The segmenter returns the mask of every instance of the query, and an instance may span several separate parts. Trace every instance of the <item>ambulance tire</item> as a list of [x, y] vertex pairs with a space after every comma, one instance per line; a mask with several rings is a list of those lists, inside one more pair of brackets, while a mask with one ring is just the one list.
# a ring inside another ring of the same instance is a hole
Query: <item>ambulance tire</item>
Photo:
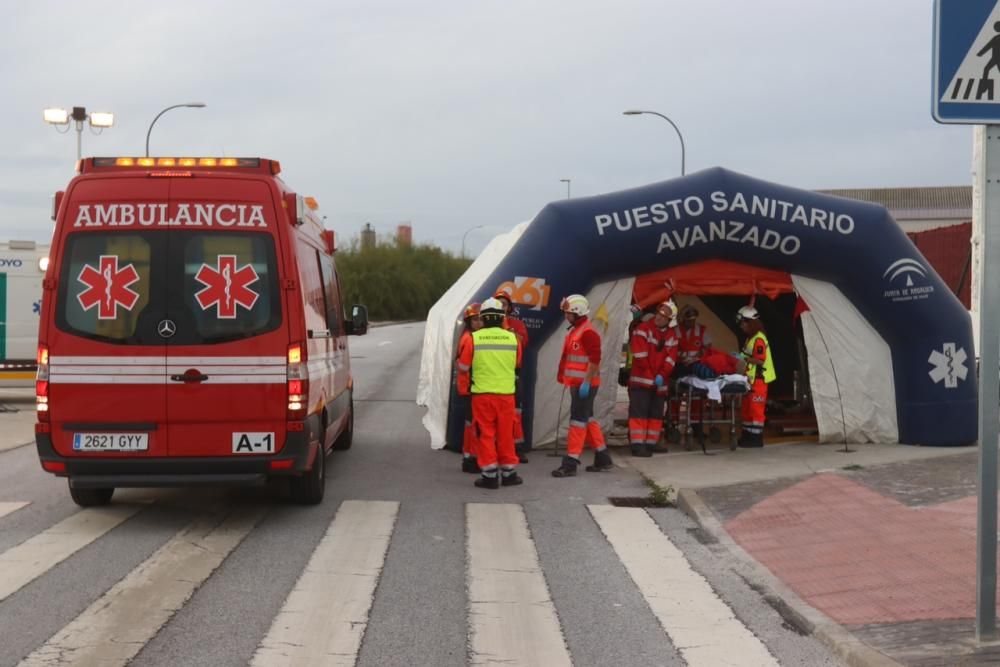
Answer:
[[353, 395], [349, 403], [349, 408], [347, 425], [334, 442], [332, 449], [338, 451], [349, 450], [353, 443], [354, 419]]
[[316, 505], [322, 502], [325, 491], [325, 479], [326, 452], [321, 446], [311, 469], [299, 476], [290, 479], [292, 497], [295, 503], [305, 505]]
[[69, 489], [72, 500], [78, 505], [82, 507], [90, 507], [101, 506], [109, 504], [115, 490], [114, 488], [86, 488], [78, 489], [70, 486]]

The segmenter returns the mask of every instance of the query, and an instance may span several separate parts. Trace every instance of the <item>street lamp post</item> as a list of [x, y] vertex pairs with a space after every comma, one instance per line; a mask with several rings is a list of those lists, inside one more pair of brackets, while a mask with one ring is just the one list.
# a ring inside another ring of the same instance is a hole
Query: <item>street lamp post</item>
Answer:
[[566, 178], [568, 179], [560, 179], [560, 181], [566, 183], [567, 191], [567, 199], [569, 199], [571, 195], [570, 193], [571, 183], [571, 179]]
[[61, 108], [47, 108], [43, 110], [43, 120], [50, 124], [67, 126], [67, 129], [59, 132], [67, 132], [70, 120], [74, 121], [77, 134], [77, 160], [82, 159], [82, 131], [84, 122], [89, 120], [91, 128], [97, 128], [101, 131], [106, 128], [112, 127], [114, 123], [114, 114], [109, 112], [92, 112], [88, 114], [85, 107], [72, 107], [71, 111]]
[[465, 244], [467, 235], [472, 231], [485, 227], [485, 225], [480, 225], [469, 229], [464, 233], [462, 238], [461, 253], [461, 258], [464, 259], [465, 257]]
[[199, 102], [194, 102], [192, 103], [186, 103], [169, 106], [158, 113], [151, 123], [147, 132], [145, 151], [145, 156], [149, 157], [149, 140], [151, 131], [156, 122], [163, 114], [172, 109], [185, 107], [194, 108], [204, 108], [206, 104]]
[[628, 110], [623, 112], [623, 115], [632, 115], [649, 114], [659, 116], [668, 122], [676, 131], [680, 141], [681, 151], [681, 176], [685, 175], [685, 147], [682, 135], [677, 125], [669, 118], [665, 115], [658, 112], [645, 110]]

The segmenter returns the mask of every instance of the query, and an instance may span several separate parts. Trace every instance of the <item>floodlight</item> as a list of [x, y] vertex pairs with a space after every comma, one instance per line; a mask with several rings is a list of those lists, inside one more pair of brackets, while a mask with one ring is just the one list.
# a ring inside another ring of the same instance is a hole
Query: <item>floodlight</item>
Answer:
[[63, 108], [47, 108], [43, 110], [43, 118], [45, 123], [64, 125], [69, 123], [69, 115], [67, 110]]
[[110, 112], [90, 112], [89, 117], [90, 124], [92, 127], [103, 128], [111, 128], [114, 124], [114, 114]]

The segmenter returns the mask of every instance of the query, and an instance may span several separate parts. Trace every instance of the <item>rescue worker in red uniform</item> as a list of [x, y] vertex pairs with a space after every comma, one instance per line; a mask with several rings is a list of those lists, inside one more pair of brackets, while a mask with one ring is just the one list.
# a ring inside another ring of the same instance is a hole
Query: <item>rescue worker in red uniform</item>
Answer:
[[456, 383], [465, 417], [465, 426], [463, 436], [463, 451], [462, 472], [477, 474], [481, 472], [477, 464], [475, 443], [476, 437], [473, 421], [470, 393], [470, 375], [471, 367], [460, 362], [463, 356], [471, 356], [471, 350], [473, 343], [472, 334], [484, 326], [480, 317], [480, 303], [471, 303], [463, 310], [464, 329], [459, 341], [456, 365], [459, 371]]
[[[528, 330], [524, 322], [514, 315], [513, 301], [509, 292], [505, 289], [501, 289], [493, 296], [504, 304], [505, 313], [504, 328], [514, 332], [518, 339], [522, 350], [526, 350], [528, 343]], [[527, 463], [526, 446], [522, 418], [522, 400], [519, 376], [515, 388], [515, 400], [516, 406], [514, 430], [515, 445], [520, 463]]]
[[561, 308], [570, 327], [565, 340], [556, 380], [569, 388], [571, 397], [570, 420], [566, 443], [567, 455], [563, 457], [560, 467], [551, 472], [554, 477], [575, 477], [585, 443], [595, 449], [594, 463], [585, 469], [589, 472], [601, 472], [611, 470], [613, 465], [600, 425], [593, 416], [595, 396], [600, 383], [601, 337], [588, 319], [589, 305], [585, 296], [574, 294], [562, 299]]
[[741, 329], [748, 338], [739, 356], [747, 363], [746, 374], [751, 386], [750, 394], [744, 398], [741, 406], [742, 432], [738, 442], [739, 447], [763, 447], [763, 436], [767, 395], [767, 385], [777, 378], [768, 341], [758, 312], [753, 306], [745, 306], [738, 311], [737, 317]]
[[681, 310], [678, 319], [679, 324], [678, 329], [679, 336], [678, 363], [687, 366], [692, 366], [700, 361], [704, 353], [711, 347], [712, 341], [710, 333], [704, 325], [697, 323], [698, 311], [694, 306], [686, 305]]
[[521, 349], [515, 334], [502, 328], [504, 315], [503, 306], [499, 300], [491, 298], [483, 302], [479, 313], [484, 327], [472, 333], [472, 346], [464, 351], [459, 363], [470, 369], [459, 373], [471, 374], [471, 380], [463, 379], [463, 385], [470, 387], [473, 419], [478, 437], [476, 454], [482, 476], [475, 481], [475, 486], [488, 489], [522, 484], [523, 480], [515, 471], [518, 461], [514, 445], [513, 436], [515, 372], [521, 361]]
[[666, 396], [668, 389], [667, 381], [673, 372], [678, 353], [677, 329], [670, 325], [676, 315], [676, 306], [671, 302], [665, 302], [658, 305], [653, 319], [639, 324], [634, 330], [630, 339], [630, 349], [633, 360], [628, 383], [629, 407], [629, 439], [632, 455], [639, 457], [650, 457], [659, 440], [662, 426]]
[[[681, 309], [679, 317], [678, 335], [679, 339], [678, 356], [678, 373], [685, 375], [697, 375], [696, 364], [700, 363], [704, 353], [710, 349], [712, 341], [710, 334], [705, 326], [697, 323], [698, 309], [689, 304]], [[704, 445], [704, 432], [702, 423], [704, 406], [704, 399], [700, 397], [693, 397], [692, 405], [688, 406], [691, 416], [692, 433], [700, 445]]]

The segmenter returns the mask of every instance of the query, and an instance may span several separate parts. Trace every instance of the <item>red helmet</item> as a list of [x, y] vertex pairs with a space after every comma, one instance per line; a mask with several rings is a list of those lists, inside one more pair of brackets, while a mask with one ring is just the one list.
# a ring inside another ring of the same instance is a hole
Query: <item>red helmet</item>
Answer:
[[481, 304], [477, 302], [473, 302], [466, 306], [463, 312], [463, 319], [467, 321], [472, 318], [480, 315]]
[[513, 301], [509, 288], [505, 288], [503, 289], [499, 289], [493, 296], [493, 298], [498, 299], [502, 299], [506, 301], [508, 306], [512, 305]]

